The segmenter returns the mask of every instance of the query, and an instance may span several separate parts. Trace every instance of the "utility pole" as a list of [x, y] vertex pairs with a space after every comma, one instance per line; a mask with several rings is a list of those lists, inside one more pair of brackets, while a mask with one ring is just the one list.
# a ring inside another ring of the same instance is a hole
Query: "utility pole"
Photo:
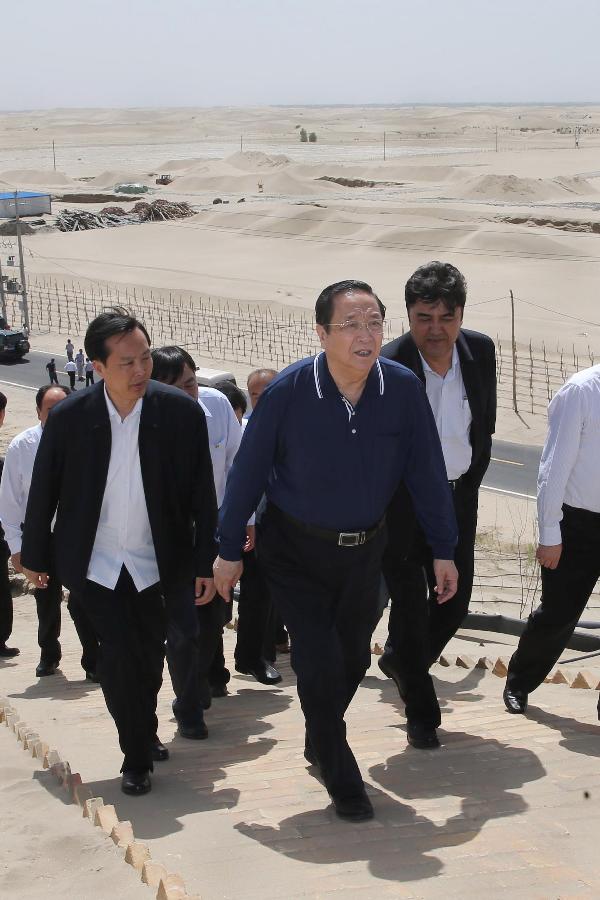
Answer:
[[513, 291], [510, 289], [511, 311], [511, 334], [512, 356], [512, 377], [513, 399], [513, 408], [516, 413], [518, 413], [516, 384], [517, 362], [515, 336], [515, 325], [514, 300]]
[[498, 152], [498, 126], [496, 126], [495, 131], [495, 152]]
[[24, 261], [21, 234], [21, 227], [18, 210], [18, 191], [14, 191], [16, 227], [19, 256], [20, 269], [22, 292], [23, 316], [23, 323], [28, 330], [30, 328], [29, 317]]
[[54, 138], [52, 142], [53, 157], [54, 171], [56, 171], [56, 164], [55, 147], [55, 143]]
[[384, 130], [383, 135], [383, 159], [385, 162], [386, 158], [386, 133]]
[[8, 325], [7, 318], [6, 300], [5, 298], [4, 283], [2, 277], [2, 272], [1, 257], [0, 260], [0, 304], [1, 314], [4, 320]]
[[240, 152], [243, 152], [243, 135], [240, 135]]

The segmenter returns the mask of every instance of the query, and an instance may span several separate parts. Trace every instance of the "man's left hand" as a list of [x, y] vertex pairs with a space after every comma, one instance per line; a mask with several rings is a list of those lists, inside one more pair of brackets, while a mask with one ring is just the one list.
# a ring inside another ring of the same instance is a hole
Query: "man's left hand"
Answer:
[[195, 606], [201, 606], [206, 605], [212, 601], [216, 593], [216, 590], [213, 578], [196, 577], [195, 582]]
[[441, 605], [449, 600], [455, 595], [458, 584], [458, 573], [455, 564], [452, 560], [434, 559], [433, 566], [436, 582], [435, 590], [437, 594], [437, 603]]
[[246, 525], [246, 542], [243, 549], [243, 553], [247, 553], [255, 548], [255, 525]]

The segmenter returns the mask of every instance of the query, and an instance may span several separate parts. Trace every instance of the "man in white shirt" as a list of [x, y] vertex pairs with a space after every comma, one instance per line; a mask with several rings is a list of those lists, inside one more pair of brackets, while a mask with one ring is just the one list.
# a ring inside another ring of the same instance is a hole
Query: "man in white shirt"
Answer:
[[[10, 550], [13, 567], [17, 572], [22, 572], [21, 561], [22, 524], [25, 518], [34, 464], [44, 427], [50, 411], [70, 393], [69, 388], [48, 384], [39, 389], [36, 395], [36, 409], [39, 421], [38, 425], [28, 428], [13, 439], [7, 450], [0, 488], [0, 518]], [[61, 658], [60, 642], [62, 586], [56, 578], [52, 577], [50, 586], [46, 589], [36, 589], [34, 593], [36, 601], [38, 620], [38, 642], [40, 649], [40, 660], [36, 670], [36, 677], [50, 676], [55, 673]], [[95, 643], [84, 648], [83, 669], [92, 677], [95, 670]]]
[[64, 365], [64, 371], [68, 374], [70, 382], [70, 390], [76, 390], [76, 379], [77, 367], [75, 362], [71, 359]]
[[539, 542], [536, 555], [541, 567], [542, 592], [539, 606], [530, 616], [517, 648], [510, 661], [503, 698], [509, 712], [519, 714], [526, 712], [528, 695], [542, 683], [566, 647], [600, 575], [600, 481], [598, 463], [600, 456], [600, 365], [575, 373], [559, 390], [548, 405], [548, 432], [539, 467], [537, 506], [538, 510]]
[[418, 268], [405, 284], [405, 297], [410, 331], [383, 347], [381, 355], [409, 367], [423, 382], [439, 435], [458, 524], [458, 540], [454, 558], [459, 574], [457, 593], [447, 603], [439, 604], [435, 594], [431, 555], [416, 524], [410, 499], [403, 484], [387, 513], [389, 541], [382, 565], [391, 599], [388, 641], [378, 666], [394, 680], [405, 703], [408, 742], [422, 750], [439, 746], [436, 729], [441, 723], [441, 714], [429, 668], [456, 632], [467, 613], [472, 590], [479, 487], [490, 460], [496, 410], [495, 346], [489, 336], [462, 328], [467, 283], [457, 268], [448, 263], [433, 261]]
[[100, 641], [98, 674], [109, 711], [115, 722], [123, 755], [121, 788], [126, 794], [139, 795], [150, 791], [153, 761], [166, 759], [169, 751], [158, 741], [156, 707], [162, 679], [166, 633], [165, 598], [192, 584], [196, 600], [209, 603], [215, 593], [211, 565], [215, 552], [216, 505], [205, 418], [201, 408], [180, 391], [150, 380], [152, 365], [149, 337], [143, 323], [117, 307], [96, 317], [88, 326], [84, 347], [102, 381], [68, 398], [52, 412], [45, 427], [35, 463], [23, 534], [22, 561], [25, 574], [37, 588], [47, 588], [51, 522], [56, 514], [54, 541], [58, 578], [70, 589], [79, 593]]
[[[193, 595], [185, 591], [179, 597], [167, 597], [169, 618], [167, 644], [167, 660], [176, 697], [172, 707], [183, 737], [200, 738], [208, 736], [202, 710], [211, 706], [211, 696], [225, 696], [230, 673], [226, 667], [223, 653], [222, 634], [223, 626], [231, 617], [231, 604], [217, 595], [209, 604], [194, 604]], [[195, 362], [187, 351], [177, 346], [166, 346], [152, 350], [154, 379], [182, 390], [203, 409], [206, 418], [217, 503], [221, 503], [225, 490], [226, 479], [241, 440], [241, 429], [229, 401], [220, 391], [197, 385]]]

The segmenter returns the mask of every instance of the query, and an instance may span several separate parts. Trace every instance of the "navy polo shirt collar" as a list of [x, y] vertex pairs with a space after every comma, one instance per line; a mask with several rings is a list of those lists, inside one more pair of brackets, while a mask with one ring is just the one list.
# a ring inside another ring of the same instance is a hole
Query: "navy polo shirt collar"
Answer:
[[[313, 366], [313, 375], [315, 391], [319, 399], [340, 397], [340, 391], [330, 373], [325, 352], [322, 351], [314, 357]], [[385, 382], [382, 368], [379, 359], [377, 358], [368, 375], [363, 395], [384, 396]]]

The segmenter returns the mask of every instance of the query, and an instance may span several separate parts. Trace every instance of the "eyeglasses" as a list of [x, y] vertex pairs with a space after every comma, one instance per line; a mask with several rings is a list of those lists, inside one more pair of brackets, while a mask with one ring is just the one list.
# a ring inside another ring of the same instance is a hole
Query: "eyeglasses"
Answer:
[[349, 334], [356, 335], [364, 329], [367, 329], [372, 335], [379, 335], [383, 334], [384, 326], [383, 320], [376, 319], [365, 321], [354, 319], [350, 319], [340, 323], [329, 323], [330, 327], [336, 327]]

